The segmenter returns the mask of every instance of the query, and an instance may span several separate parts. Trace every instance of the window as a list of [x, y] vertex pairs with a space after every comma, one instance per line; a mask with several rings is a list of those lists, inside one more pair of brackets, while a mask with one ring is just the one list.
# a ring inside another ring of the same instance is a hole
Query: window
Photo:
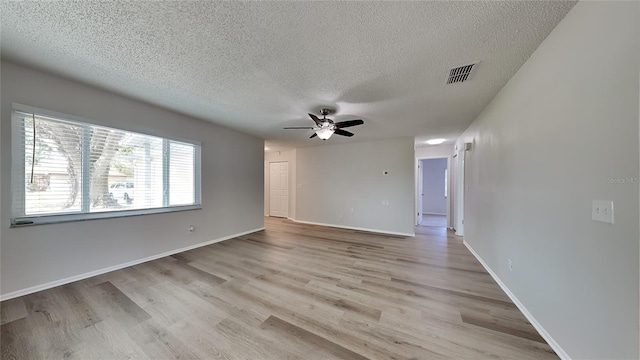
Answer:
[[196, 144], [94, 125], [70, 116], [14, 104], [13, 112], [12, 225], [19, 225], [122, 216], [200, 208], [200, 146]]

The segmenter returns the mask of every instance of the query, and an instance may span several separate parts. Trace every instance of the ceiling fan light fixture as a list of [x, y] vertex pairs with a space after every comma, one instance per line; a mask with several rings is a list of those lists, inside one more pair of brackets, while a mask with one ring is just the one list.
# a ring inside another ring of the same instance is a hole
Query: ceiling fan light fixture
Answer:
[[320, 139], [325, 140], [329, 139], [332, 136], [334, 132], [334, 130], [328, 127], [324, 127], [315, 131], [316, 134]]
[[445, 139], [439, 138], [437, 139], [431, 139], [426, 141], [427, 144], [432, 145], [437, 145], [441, 144], [447, 140]]
[[322, 109], [323, 118], [321, 119], [315, 115], [310, 113], [308, 114], [311, 119], [315, 123], [314, 127], [299, 126], [291, 127], [284, 127], [284, 129], [313, 129], [314, 133], [310, 138], [311, 139], [317, 137], [323, 140], [329, 139], [334, 133], [341, 136], [350, 137], [355, 135], [352, 133], [343, 129], [364, 124], [364, 120], [357, 119], [335, 122], [331, 119], [325, 118], [329, 111], [328, 109]]

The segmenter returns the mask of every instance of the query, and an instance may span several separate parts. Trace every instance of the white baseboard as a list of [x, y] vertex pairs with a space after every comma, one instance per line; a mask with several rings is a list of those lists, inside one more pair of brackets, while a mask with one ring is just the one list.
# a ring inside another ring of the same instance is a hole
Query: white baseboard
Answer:
[[0, 295], [0, 301], [3, 301], [26, 295], [40, 291], [63, 285], [92, 277], [135, 265], [164, 257], [190, 250], [230, 239], [266, 229], [262, 227], [259, 228], [243, 232], [196, 244], [143, 258], [93, 271], [42, 284], [19, 290], [6, 294]]
[[391, 235], [402, 236], [415, 237], [415, 233], [409, 233], [395, 232], [377, 229], [363, 228], [359, 227], [355, 227], [340, 225], [314, 222], [292, 219], [294, 218], [289, 219], [293, 221], [299, 223], [324, 226], [338, 228], [354, 230], [371, 232], [383, 234], [387, 234]]
[[528, 310], [499, 278], [496, 273], [492, 270], [466, 241], [462, 242], [467, 248], [482, 265], [502, 289], [539, 333], [562, 360], [570, 360], [571, 358], [532, 315]]

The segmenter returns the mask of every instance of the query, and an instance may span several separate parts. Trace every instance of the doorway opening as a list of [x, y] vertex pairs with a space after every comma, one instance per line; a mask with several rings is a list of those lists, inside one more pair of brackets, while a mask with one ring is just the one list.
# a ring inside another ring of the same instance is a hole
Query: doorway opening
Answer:
[[450, 184], [451, 180], [450, 173], [450, 159], [447, 157], [435, 158], [419, 159], [418, 168], [418, 188], [416, 202], [418, 206], [417, 217], [417, 225], [424, 226], [446, 228], [451, 227], [450, 222], [450, 207], [451, 209]]

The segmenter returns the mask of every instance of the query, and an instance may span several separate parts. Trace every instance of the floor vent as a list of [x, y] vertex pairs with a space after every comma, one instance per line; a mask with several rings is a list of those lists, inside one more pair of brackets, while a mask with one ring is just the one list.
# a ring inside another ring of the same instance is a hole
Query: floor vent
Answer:
[[451, 69], [448, 76], [446, 83], [449, 84], [462, 82], [467, 81], [472, 71], [477, 63], [462, 66]]

